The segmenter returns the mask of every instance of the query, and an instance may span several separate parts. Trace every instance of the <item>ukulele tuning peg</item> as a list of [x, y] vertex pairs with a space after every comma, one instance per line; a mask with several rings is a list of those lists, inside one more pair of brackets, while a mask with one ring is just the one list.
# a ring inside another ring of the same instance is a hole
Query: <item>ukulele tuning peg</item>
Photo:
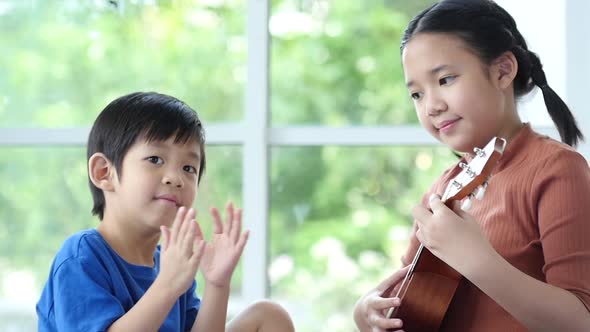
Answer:
[[479, 148], [475, 147], [477, 148], [473, 148], [475, 149], [473, 150], [475, 154], [479, 157], [485, 157], [486, 155], [485, 151], [483, 149]]
[[482, 185], [478, 187], [478, 190], [475, 196], [477, 198], [475, 199], [481, 200], [484, 198], [485, 194], [488, 184], [488, 182], [487, 181], [482, 184]]
[[472, 193], [469, 197], [464, 200], [461, 205], [461, 209], [464, 211], [468, 211], [471, 208], [472, 204]]

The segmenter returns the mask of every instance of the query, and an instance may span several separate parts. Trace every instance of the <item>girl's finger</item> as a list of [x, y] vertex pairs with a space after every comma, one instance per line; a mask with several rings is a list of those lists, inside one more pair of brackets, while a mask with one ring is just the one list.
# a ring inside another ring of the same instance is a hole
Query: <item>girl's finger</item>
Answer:
[[393, 307], [397, 307], [401, 304], [401, 300], [400, 299], [396, 297], [391, 297], [393, 298], [378, 298], [371, 302], [369, 305], [371, 308], [376, 310], [381, 311], [385, 309], [389, 309]]
[[423, 235], [420, 229], [418, 229], [415, 234], [416, 234], [416, 237], [419, 241], [421, 243], [424, 245], [425, 245], [423, 237]]
[[380, 316], [376, 314], [371, 314], [369, 321], [372, 326], [377, 327], [380, 331], [384, 331], [388, 329], [402, 328], [403, 323], [401, 320], [396, 318], [390, 319]]
[[400, 281], [406, 276], [409, 269], [410, 265], [407, 266], [395, 272], [379, 284], [376, 289], [381, 292], [385, 291], [387, 289], [391, 286], [396, 284]]

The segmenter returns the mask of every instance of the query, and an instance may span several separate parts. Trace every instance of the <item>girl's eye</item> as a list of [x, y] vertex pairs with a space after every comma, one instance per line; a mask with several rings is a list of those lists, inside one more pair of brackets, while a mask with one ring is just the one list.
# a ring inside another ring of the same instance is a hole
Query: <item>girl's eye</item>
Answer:
[[417, 92], [415, 93], [411, 93], [411, 98], [414, 100], [419, 100], [421, 98], [422, 94]]
[[184, 166], [183, 169], [187, 172], [191, 173], [192, 174], [196, 174], [197, 172], [196, 168], [192, 166], [188, 165]]
[[440, 79], [439, 80], [439, 84], [441, 85], [445, 85], [450, 83], [457, 77], [455, 76], [447, 76]]
[[163, 159], [157, 156], [150, 156], [145, 159], [154, 164], [160, 165], [163, 164]]

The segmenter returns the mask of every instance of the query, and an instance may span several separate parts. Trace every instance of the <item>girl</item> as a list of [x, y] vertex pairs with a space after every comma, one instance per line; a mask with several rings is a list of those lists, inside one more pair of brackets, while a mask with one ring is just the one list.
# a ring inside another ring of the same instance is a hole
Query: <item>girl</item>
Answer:
[[[496, 166], [484, 200], [475, 202], [468, 214], [457, 207], [449, 209], [439, 199], [449, 181], [462, 170], [457, 166], [450, 168], [436, 181], [419, 206], [411, 211], [415, 221], [409, 247], [402, 259], [404, 267], [358, 300], [353, 315], [360, 331], [378, 331], [403, 329], [401, 319], [384, 317], [388, 308], [400, 306], [400, 299], [386, 297], [383, 293], [388, 287], [400, 284], [420, 244], [464, 276], [450, 305], [440, 331], [590, 331], [590, 203], [590, 172], [586, 160], [573, 149], [582, 135], [569, 109], [548, 85], [539, 57], [529, 50], [512, 17], [494, 2], [486, 0], [447, 0], [436, 3], [416, 16], [405, 31], [401, 45], [402, 59], [407, 85], [421, 123], [429, 133], [454, 150], [469, 153], [476, 147], [482, 147], [494, 137], [506, 138], [507, 145], [501, 160]], [[563, 144], [535, 133], [528, 124], [522, 123], [516, 109], [516, 99], [530, 92], [536, 86], [541, 89], [548, 111], [560, 134]], [[461, 161], [468, 162], [472, 156], [466, 154]]]

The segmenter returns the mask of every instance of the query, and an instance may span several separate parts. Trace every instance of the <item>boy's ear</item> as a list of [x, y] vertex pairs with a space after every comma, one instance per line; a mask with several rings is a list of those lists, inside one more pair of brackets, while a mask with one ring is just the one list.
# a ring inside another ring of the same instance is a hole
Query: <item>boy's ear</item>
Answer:
[[95, 186], [104, 191], [113, 191], [114, 187], [113, 181], [115, 172], [114, 166], [108, 158], [102, 153], [94, 153], [90, 158], [88, 162], [88, 167], [89, 175], [90, 179]]
[[518, 70], [518, 62], [515, 56], [512, 52], [508, 51], [499, 56], [492, 64], [492, 77], [497, 84], [499, 88], [504, 89], [510, 87], [516, 77]]

